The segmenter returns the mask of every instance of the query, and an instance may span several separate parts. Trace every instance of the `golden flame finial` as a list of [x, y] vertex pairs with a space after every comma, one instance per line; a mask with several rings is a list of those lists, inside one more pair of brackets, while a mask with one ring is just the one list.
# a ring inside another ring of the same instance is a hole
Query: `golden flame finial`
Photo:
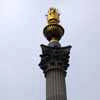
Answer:
[[46, 26], [43, 31], [44, 35], [47, 39], [47, 40], [51, 42], [54, 41], [58, 42], [60, 40], [64, 33], [64, 30], [62, 26], [60, 24], [59, 26], [60, 19], [60, 15], [58, 11], [58, 9], [54, 8], [50, 8], [48, 11], [47, 20], [48, 24]]
[[58, 24], [59, 22], [59, 15], [61, 14], [58, 13], [58, 9], [54, 8], [50, 8], [48, 12], [47, 18], [48, 24]]

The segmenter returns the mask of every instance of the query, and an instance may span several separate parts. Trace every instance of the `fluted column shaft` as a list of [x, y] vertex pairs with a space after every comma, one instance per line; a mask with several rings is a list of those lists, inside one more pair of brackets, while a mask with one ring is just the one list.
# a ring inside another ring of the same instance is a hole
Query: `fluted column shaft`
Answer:
[[46, 81], [46, 100], [67, 100], [66, 96], [66, 92], [65, 77], [65, 73], [62, 71], [58, 69], [55, 69], [47, 72]]

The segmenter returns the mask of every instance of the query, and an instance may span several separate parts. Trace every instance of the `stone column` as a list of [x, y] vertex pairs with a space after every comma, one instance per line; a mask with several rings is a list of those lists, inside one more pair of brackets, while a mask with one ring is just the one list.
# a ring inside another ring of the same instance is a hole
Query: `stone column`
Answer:
[[43, 71], [46, 78], [46, 100], [67, 100], [66, 91], [65, 76], [66, 78], [66, 71], [69, 65], [68, 63], [69, 61], [69, 57], [71, 46], [63, 47], [53, 47], [49, 46], [41, 45], [42, 49], [42, 55], [40, 55], [41, 57], [41, 61], [39, 65], [40, 67]]

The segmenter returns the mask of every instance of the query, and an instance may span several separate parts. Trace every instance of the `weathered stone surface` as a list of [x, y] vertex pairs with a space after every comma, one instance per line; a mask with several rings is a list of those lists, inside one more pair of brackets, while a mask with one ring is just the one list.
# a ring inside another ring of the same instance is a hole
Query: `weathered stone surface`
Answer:
[[69, 65], [69, 57], [71, 46], [61, 47], [53, 47], [42, 45], [41, 44], [42, 50], [42, 55], [40, 55], [41, 57], [41, 61], [39, 65], [40, 67], [43, 71], [46, 78], [46, 100], [67, 100], [66, 91], [66, 86], [65, 81], [66, 71]]

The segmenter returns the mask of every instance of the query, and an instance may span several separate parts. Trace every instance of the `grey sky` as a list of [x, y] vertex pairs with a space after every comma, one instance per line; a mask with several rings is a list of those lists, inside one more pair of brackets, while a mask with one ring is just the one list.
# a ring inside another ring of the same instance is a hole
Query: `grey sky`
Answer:
[[38, 66], [40, 59], [39, 55], [41, 54], [40, 44], [48, 44], [47, 40], [43, 37], [42, 30], [46, 24], [46, 20], [45, 15], [49, 7], [56, 7], [60, 10], [61, 16], [61, 24], [65, 29], [65, 34], [60, 42], [61, 42], [62, 46], [66, 46], [67, 45], [72, 44], [73, 47], [71, 51], [70, 67], [68, 70], [68, 74], [66, 79], [68, 95], [68, 100], [99, 100], [100, 98], [100, 42], [100, 0], [0, 0], [0, 100], [45, 100], [45, 79], [42, 72]]

